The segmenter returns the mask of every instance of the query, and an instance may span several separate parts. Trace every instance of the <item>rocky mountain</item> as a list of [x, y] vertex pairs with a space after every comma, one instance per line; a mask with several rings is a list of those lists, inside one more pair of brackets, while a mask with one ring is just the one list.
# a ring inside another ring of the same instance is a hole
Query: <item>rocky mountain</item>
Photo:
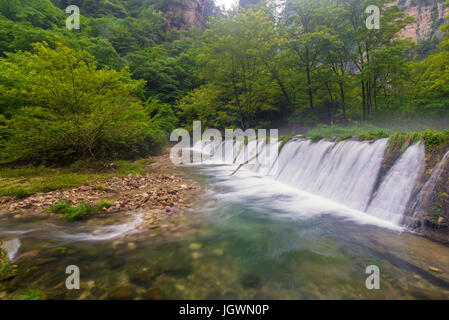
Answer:
[[444, 18], [449, 14], [449, 7], [444, 7], [445, 0], [398, 0], [393, 3], [397, 5], [409, 15], [415, 18], [417, 22], [409, 25], [402, 32], [402, 36], [405, 38], [410, 38], [416, 42], [424, 40], [429, 40], [433, 38], [441, 38], [443, 34], [439, 29], [443, 24], [448, 22], [448, 20]]
[[171, 23], [171, 27], [183, 29], [187, 26], [188, 27], [202, 28], [205, 17], [205, 13], [207, 2], [206, 0], [181, 0], [176, 2], [170, 3], [168, 6], [168, 11], [173, 14], [174, 18]]

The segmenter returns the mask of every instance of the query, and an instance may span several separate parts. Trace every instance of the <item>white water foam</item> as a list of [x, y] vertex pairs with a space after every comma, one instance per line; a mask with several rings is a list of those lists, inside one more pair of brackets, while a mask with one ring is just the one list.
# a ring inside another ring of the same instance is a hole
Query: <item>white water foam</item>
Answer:
[[2, 245], [2, 248], [7, 250], [8, 254], [7, 255], [10, 261], [14, 261], [15, 258], [19, 250], [21, 244], [19, 239], [17, 237], [16, 239], [8, 240], [9, 241], [4, 241]]
[[[351, 141], [333, 142], [324, 140], [314, 143], [306, 139], [293, 139], [286, 144], [279, 155], [276, 151], [280, 142], [272, 143], [261, 148], [270, 149], [271, 153], [261, 152], [259, 156], [259, 163], [255, 162], [248, 164], [247, 168], [262, 176], [270, 175], [283, 184], [275, 184], [279, 190], [286, 185], [298, 190], [321, 197], [319, 201], [321, 206], [327, 201], [331, 201], [333, 205], [344, 205], [347, 209], [354, 210], [360, 214], [365, 212], [390, 224], [398, 225], [401, 221], [419, 172], [422, 167], [424, 159], [424, 148], [422, 143], [409, 147], [406, 151], [387, 173], [373, 198], [373, 191], [378, 178], [387, 145], [387, 139], [381, 139], [372, 143], [368, 142]], [[217, 152], [212, 152], [213, 156], [202, 162], [210, 164], [233, 164], [238, 165], [255, 153], [257, 142], [252, 140], [246, 147], [230, 141], [225, 141], [216, 148]], [[274, 180], [264, 181], [259, 180], [261, 189], [255, 185], [247, 186], [263, 194], [261, 188], [267, 183], [272, 185]], [[314, 210], [313, 206], [308, 209], [315, 212], [321, 212], [323, 208]], [[261, 166], [261, 162], [277, 165]], [[222, 150], [232, 150], [230, 155]], [[290, 205], [284, 202], [283, 207]]]

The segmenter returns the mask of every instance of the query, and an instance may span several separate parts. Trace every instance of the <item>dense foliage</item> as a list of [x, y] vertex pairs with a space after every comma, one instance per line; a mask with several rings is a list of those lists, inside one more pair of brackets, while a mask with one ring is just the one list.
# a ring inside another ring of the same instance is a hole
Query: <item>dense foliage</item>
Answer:
[[[158, 152], [166, 141], [169, 133], [178, 125], [191, 129], [193, 120], [201, 120], [204, 127], [271, 127], [291, 123], [307, 125], [382, 121], [386, 119], [431, 116], [440, 118], [449, 117], [449, 40], [446, 35], [437, 47], [434, 41], [418, 45], [400, 37], [400, 32], [414, 20], [386, 0], [287, 0], [281, 11], [270, 1], [250, 1], [228, 12], [220, 12], [212, 0], [206, 0], [201, 25], [192, 27], [175, 8], [186, 8], [185, 0], [0, 0], [0, 159], [1, 163], [24, 162], [65, 163], [83, 159], [132, 158]], [[79, 6], [81, 14], [81, 29], [66, 29], [66, 8], [69, 4]], [[381, 7], [380, 29], [367, 29], [365, 9], [369, 4]], [[358, 135], [360, 139], [386, 136], [379, 130]], [[327, 136], [317, 132], [315, 140]], [[346, 139], [353, 135], [347, 133], [339, 139]]]
[[[356, 121], [379, 121], [383, 119], [430, 116], [441, 117], [449, 116], [447, 61], [449, 57], [449, 43], [446, 36], [436, 50], [423, 59], [422, 46], [400, 37], [401, 30], [414, 21], [396, 6], [390, 6], [386, 0], [372, 1], [351, 0], [329, 1], [287, 0], [283, 11], [278, 16], [271, 6], [251, 6], [247, 9], [236, 9], [217, 19], [212, 19], [203, 35], [197, 59], [199, 75], [205, 83], [178, 103], [180, 120], [188, 126], [193, 119], [200, 119], [209, 126], [263, 127], [287, 122], [295, 122], [305, 125], [321, 123], [344, 123]], [[376, 5], [381, 8], [380, 29], [367, 29], [366, 24], [367, 15], [364, 9], [369, 5]]]
[[[198, 86], [198, 80], [194, 73], [194, 55], [195, 39], [199, 31], [195, 30], [189, 31], [187, 25], [166, 10], [168, 6], [180, 1], [137, 0], [133, 1], [98, 1], [82, 0], [70, 2], [63, 0], [0, 0], [0, 161], [4, 163], [17, 162], [71, 162], [77, 159], [98, 158], [130, 158], [158, 152], [166, 142], [168, 135], [178, 124], [172, 105]], [[65, 8], [70, 5], [79, 5], [81, 14], [81, 29], [67, 30]], [[216, 9], [212, 1], [207, 1], [205, 16], [214, 14]]]

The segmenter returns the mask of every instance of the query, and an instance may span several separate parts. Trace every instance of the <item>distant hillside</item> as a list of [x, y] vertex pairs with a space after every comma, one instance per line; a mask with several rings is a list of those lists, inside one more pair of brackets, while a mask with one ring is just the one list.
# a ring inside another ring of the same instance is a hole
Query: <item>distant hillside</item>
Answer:
[[413, 39], [416, 43], [425, 40], [430, 40], [433, 38], [441, 38], [443, 34], [439, 29], [447, 21], [444, 17], [448, 15], [449, 11], [449, 8], [444, 6], [445, 0], [399, 0], [393, 3], [397, 5], [410, 16], [413, 16], [417, 21], [417, 23], [410, 24], [401, 33], [403, 37]]
[[214, 8], [213, 0], [122, 0], [52, 0], [58, 7], [63, 8], [73, 4], [80, 7], [82, 14], [89, 16], [98, 17], [112, 15], [118, 18], [125, 18], [129, 16], [136, 17], [144, 10], [151, 7], [166, 14], [169, 21], [168, 27], [178, 29], [187, 29], [193, 27], [198, 28], [202, 27], [207, 17], [213, 12]]

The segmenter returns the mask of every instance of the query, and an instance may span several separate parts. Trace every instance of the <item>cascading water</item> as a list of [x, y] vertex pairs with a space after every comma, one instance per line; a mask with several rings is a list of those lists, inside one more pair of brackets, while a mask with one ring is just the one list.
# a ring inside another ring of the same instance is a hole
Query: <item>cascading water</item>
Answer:
[[404, 153], [389, 171], [385, 177], [368, 208], [366, 212], [386, 220], [390, 221], [396, 224], [400, 223], [402, 219], [408, 203], [420, 169], [423, 165], [425, 152], [424, 147], [422, 143], [418, 143], [408, 148]]
[[314, 144], [310, 140], [294, 141], [289, 143], [288, 158], [284, 157], [283, 152], [279, 158], [279, 170], [275, 175], [278, 180], [302, 190], [310, 192], [344, 204], [355, 209], [364, 210], [369, 200], [382, 162], [382, 158], [386, 147], [386, 140], [382, 139], [373, 143], [351, 141], [335, 143], [323, 140]]
[[[204, 163], [210, 163], [241, 164], [249, 159], [248, 168], [261, 175], [269, 175], [281, 182], [303, 191], [318, 195], [396, 224], [400, 223], [411, 195], [414, 185], [424, 161], [424, 147], [421, 143], [410, 146], [386, 174], [375, 194], [373, 194], [380, 171], [387, 145], [387, 139], [381, 139], [372, 143], [368, 142], [351, 141], [333, 142], [324, 140], [314, 143], [307, 139], [291, 139], [278, 155], [279, 142], [266, 143], [261, 144], [254, 140], [245, 145], [241, 142], [226, 141], [220, 144], [211, 152], [211, 143], [203, 143], [194, 147], [209, 151]], [[257, 160], [251, 159], [254, 155], [258, 155]]]
[[423, 186], [419, 192], [416, 198], [411, 204], [411, 208], [415, 217], [419, 213], [424, 212], [430, 208], [432, 199], [432, 195], [433, 195], [439, 179], [443, 172], [445, 168], [447, 160], [449, 157], [449, 150], [442, 158], [437, 166], [433, 169], [431, 174], [429, 178]]

